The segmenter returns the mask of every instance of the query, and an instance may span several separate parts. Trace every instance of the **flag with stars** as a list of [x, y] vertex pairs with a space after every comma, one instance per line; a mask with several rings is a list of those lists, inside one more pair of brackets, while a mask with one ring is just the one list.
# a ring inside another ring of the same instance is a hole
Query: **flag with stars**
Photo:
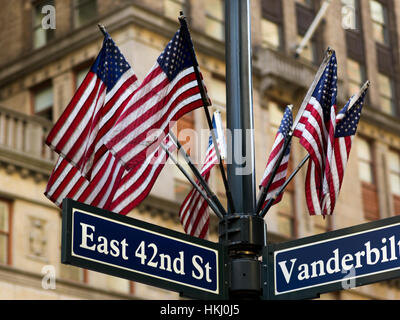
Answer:
[[335, 120], [329, 128], [329, 135], [325, 171], [323, 182], [323, 186], [322, 205], [323, 215], [331, 215], [334, 210], [335, 204], [339, 194], [348, 160], [353, 140], [356, 132], [368, 87], [360, 91], [359, 97], [353, 104], [352, 97], [342, 110], [337, 115]]
[[320, 205], [322, 197], [322, 181], [325, 169], [329, 128], [332, 118], [335, 119], [335, 114], [337, 91], [337, 63], [335, 51], [333, 52], [325, 68], [321, 74], [316, 86], [300, 119], [294, 130], [293, 135], [300, 139], [300, 143], [307, 151], [310, 155], [310, 159], [306, 175], [305, 189], [306, 201], [310, 215], [321, 215], [322, 211]]
[[[187, 234], [200, 238], [205, 238], [207, 234], [209, 226], [209, 218], [208, 203], [195, 188], [192, 188], [182, 204], [179, 213], [179, 218], [184, 229]], [[212, 168], [218, 163], [218, 159], [212, 137], [210, 132], [209, 138], [209, 142], [204, 161], [200, 173], [207, 184], [209, 180]], [[215, 112], [212, 120], [213, 128], [215, 131], [217, 144], [221, 155], [223, 155], [226, 148], [224, 134], [222, 128], [222, 124], [220, 116], [218, 112]], [[197, 180], [196, 184], [200, 184]], [[200, 188], [204, 189], [201, 185]]]
[[195, 70], [197, 66], [194, 55], [194, 49], [189, 35], [179, 29], [165, 48], [129, 103], [128, 103], [113, 129], [108, 134], [106, 140], [106, 146], [128, 171], [147, 159], [149, 146], [157, 148], [161, 141], [160, 136], [168, 133], [170, 121], [175, 121], [185, 114], [203, 105], [201, 90], [202, 81], [197, 81]]
[[110, 36], [106, 32], [101, 50], [91, 68], [69, 104], [50, 132], [45, 143], [58, 153], [60, 157], [74, 166], [89, 180], [91, 180], [92, 171], [96, 163], [105, 156], [107, 149], [104, 145], [104, 136], [111, 129], [127, 102], [138, 87], [137, 77], [123, 55]]
[[[279, 128], [275, 138], [273, 146], [267, 164], [260, 186], [266, 187], [271, 177], [272, 172], [280, 156], [283, 151], [285, 140], [288, 136], [290, 131], [293, 124], [293, 118], [292, 111], [290, 106], [288, 106], [285, 111]], [[273, 180], [271, 184], [264, 202], [263, 207], [265, 206], [270, 199], [274, 197], [281, 186], [285, 183], [289, 161], [290, 153], [290, 143], [287, 148]], [[275, 200], [273, 204], [277, 204], [281, 201], [283, 194], [282, 192]]]

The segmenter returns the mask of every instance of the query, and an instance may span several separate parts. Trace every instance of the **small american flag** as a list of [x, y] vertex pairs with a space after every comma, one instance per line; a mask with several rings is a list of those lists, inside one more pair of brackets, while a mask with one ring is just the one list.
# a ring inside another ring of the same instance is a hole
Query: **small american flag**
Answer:
[[294, 136], [300, 138], [300, 144], [306, 149], [310, 156], [310, 160], [307, 169], [305, 187], [306, 201], [310, 215], [322, 215], [322, 210], [320, 205], [322, 198], [322, 182], [325, 169], [329, 128], [332, 119], [336, 119], [335, 114], [337, 91], [337, 62], [335, 53], [334, 51], [321, 75], [309, 101], [299, 121], [294, 130]]
[[[273, 146], [267, 164], [260, 186], [266, 187], [271, 177], [272, 172], [279, 158], [283, 151], [285, 140], [289, 135], [289, 133], [293, 124], [293, 118], [292, 111], [290, 106], [288, 106], [285, 111], [279, 128], [275, 138]], [[285, 183], [288, 166], [290, 154], [290, 143], [287, 148], [273, 180], [271, 184], [264, 202], [263, 208], [269, 200], [275, 196], [280, 187]], [[283, 193], [281, 193], [275, 200], [273, 204], [276, 204], [281, 201]]]
[[[193, 188], [182, 203], [179, 213], [181, 223], [186, 233], [196, 237], [203, 238], [207, 235], [209, 223], [208, 203], [195, 188]], [[211, 133], [209, 137], [209, 142], [204, 162], [200, 172], [207, 184], [209, 180], [211, 169], [219, 162], [213, 142]], [[220, 136], [221, 132], [222, 131], [216, 128], [222, 128], [222, 124], [219, 124], [217, 119], [221, 119], [214, 115], [212, 121], [216, 134], [216, 139], [220, 150], [225, 150], [224, 144], [224, 137]], [[199, 185], [199, 181], [195, 182]], [[200, 185], [200, 188], [204, 189]]]
[[64, 160], [69, 162], [78, 168], [87, 179], [91, 179], [93, 167], [103, 156], [107, 150], [104, 146], [104, 136], [112, 127], [133, 93], [138, 87], [137, 77], [128, 63], [110, 36], [106, 33], [102, 47], [93, 65], [67, 107], [48, 135], [46, 142], [52, 149], [61, 155]]
[[106, 145], [128, 170], [145, 161], [148, 152], [148, 147], [153, 144], [160, 145], [159, 136], [168, 132], [169, 122], [177, 120], [186, 113], [191, 111], [203, 105], [200, 87], [196, 77], [195, 69], [198, 63], [191, 58], [193, 47], [190, 36], [186, 37], [184, 32], [179, 29], [159, 57], [131, 100], [126, 106], [123, 113], [112, 130], [107, 134]]
[[331, 215], [334, 210], [335, 204], [339, 194], [348, 160], [353, 140], [356, 132], [364, 102], [365, 96], [367, 92], [367, 87], [361, 94], [352, 107], [351, 105], [352, 99], [350, 99], [343, 109], [338, 113], [335, 120], [330, 127], [324, 179], [323, 178], [322, 215]]

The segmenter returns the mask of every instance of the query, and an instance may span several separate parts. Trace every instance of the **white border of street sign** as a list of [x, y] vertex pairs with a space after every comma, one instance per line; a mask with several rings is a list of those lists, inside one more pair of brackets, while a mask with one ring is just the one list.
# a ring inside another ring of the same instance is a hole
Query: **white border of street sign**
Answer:
[[[169, 290], [176, 291], [187, 297], [203, 299], [223, 299], [227, 298], [227, 294], [226, 265], [225, 260], [227, 256], [225, 248], [220, 244], [194, 237], [129, 217], [124, 216], [68, 199], [64, 199], [63, 206], [62, 243], [62, 263], [70, 264], [76, 266], [139, 282]], [[74, 251], [74, 226], [76, 221], [76, 214], [81, 214], [89, 219], [94, 219], [101, 222], [117, 224], [113, 226], [120, 226], [150, 237], [156, 237], [160, 242], [171, 241], [189, 249], [194, 252], [208, 252], [209, 255], [214, 257], [216, 264], [216, 270], [211, 274], [215, 275], [216, 286], [214, 290], [164, 277], [159, 274], [146, 272], [138, 269], [112, 263], [106, 259], [103, 260], [94, 258], [96, 256], [86, 256], [82, 253], [78, 253]]]
[[[343, 281], [349, 282], [353, 280], [352, 287], [355, 287], [400, 277], [400, 265], [386, 269], [381, 269], [377, 271], [354, 274], [342, 274], [341, 278], [325, 282], [316, 282], [314, 285], [296, 286], [292, 289], [278, 291], [277, 282], [277, 258], [280, 254], [293, 252], [292, 256], [285, 256], [285, 262], [289, 259], [301, 259], [296, 266], [304, 262], [301, 255], [306, 253], [302, 249], [311, 249], [315, 248], [314, 262], [321, 260], [324, 261], [319, 252], [324, 252], [317, 246], [322, 245], [331, 245], [335, 247], [336, 243], [347, 239], [351, 241], [352, 236], [355, 240], [357, 236], [366, 236], [370, 233], [384, 232], [385, 229], [396, 228], [400, 227], [400, 216], [396, 216], [347, 228], [342, 229], [279, 244], [271, 244], [268, 248], [264, 250], [263, 259], [264, 263], [263, 278], [268, 287], [264, 287], [264, 299], [305, 299], [318, 297], [320, 294], [344, 289], [343, 286]], [[389, 238], [380, 246], [389, 246]], [[393, 246], [392, 250], [398, 247], [393, 237]], [[376, 263], [377, 269], [384, 264]], [[382, 247], [378, 248], [374, 247], [381, 253]], [[400, 233], [396, 234], [398, 241], [400, 237]], [[393, 261], [400, 260], [400, 258], [393, 259]], [[369, 240], [377, 240], [372, 238]], [[342, 259], [344, 254], [342, 251]], [[330, 252], [330, 258], [332, 253]], [[294, 266], [294, 262], [291, 262]]]

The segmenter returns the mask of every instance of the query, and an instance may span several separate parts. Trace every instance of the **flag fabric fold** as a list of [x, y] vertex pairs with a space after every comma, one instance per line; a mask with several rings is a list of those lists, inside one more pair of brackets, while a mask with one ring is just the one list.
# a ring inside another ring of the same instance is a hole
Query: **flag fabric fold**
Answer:
[[[284, 148], [286, 138], [289, 136], [290, 131], [293, 124], [293, 117], [291, 107], [287, 106], [285, 110], [280, 126], [277, 131], [271, 153], [270, 153], [266, 167], [259, 187], [265, 187], [267, 186], [274, 168], [282, 153]], [[273, 180], [271, 184], [263, 204], [262, 208], [266, 205], [269, 200], [275, 197], [280, 187], [285, 183], [289, 161], [291, 144], [287, 148]], [[273, 204], [279, 203], [282, 199], [283, 193], [281, 193], [275, 200]]]
[[88, 180], [92, 180], [92, 171], [96, 163], [102, 159], [107, 150], [104, 145], [104, 136], [111, 129], [138, 86], [137, 77], [123, 55], [110, 36], [106, 32], [102, 47], [94, 63], [69, 104], [51, 130], [46, 140], [46, 144], [60, 155], [63, 160], [67, 161], [77, 168]]
[[148, 155], [148, 147], [153, 144], [157, 146], [161, 143], [159, 136], [168, 132], [170, 122], [175, 121], [185, 114], [203, 105], [200, 84], [197, 80], [194, 68], [197, 68], [197, 62], [192, 60], [191, 55], [193, 47], [190, 37], [186, 36], [180, 28], [158, 58], [155, 64], [137, 90], [112, 129], [107, 135], [105, 145], [128, 171], [144, 161]]
[[357, 129], [367, 90], [364, 90], [352, 107], [351, 105], [352, 99], [349, 100], [345, 106], [336, 116], [330, 127], [326, 161], [323, 183], [323, 189], [321, 206], [323, 211], [322, 215], [330, 215], [333, 213], [343, 180], [353, 140]]
[[299, 138], [300, 144], [306, 149], [310, 156], [306, 175], [305, 188], [306, 202], [310, 215], [323, 215], [321, 204], [323, 195], [322, 188], [325, 169], [327, 151], [327, 147], [329, 136], [329, 128], [336, 117], [335, 114], [337, 91], [337, 63], [335, 51], [334, 51], [320, 77], [316, 86], [298, 123], [294, 129], [293, 135]]
[[[193, 188], [186, 197], [181, 206], [179, 213], [180, 221], [186, 233], [199, 238], [205, 238], [207, 234], [209, 225], [209, 218], [208, 203], [195, 188]], [[219, 159], [218, 159], [211, 134], [210, 133], [208, 146], [203, 164], [200, 173], [204, 180], [208, 183], [211, 171], [214, 166], [219, 163]], [[221, 136], [221, 132], [223, 135], [222, 124], [220, 121], [220, 117], [214, 113], [212, 121], [215, 134], [219, 149], [220, 150], [226, 150], [224, 136]], [[197, 180], [196, 184], [200, 184]], [[199, 187], [204, 190], [202, 186]]]

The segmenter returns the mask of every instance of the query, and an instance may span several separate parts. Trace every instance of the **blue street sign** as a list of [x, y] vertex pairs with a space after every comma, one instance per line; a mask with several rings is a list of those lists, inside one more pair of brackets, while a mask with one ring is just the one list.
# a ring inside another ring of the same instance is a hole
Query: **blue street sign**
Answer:
[[193, 237], [128, 217], [123, 216], [79, 203], [70, 199], [65, 199], [63, 205], [63, 239], [62, 244], [63, 262], [98, 271], [163, 288], [180, 292], [186, 296], [204, 298], [223, 298], [226, 293], [224, 277], [224, 252], [221, 245]]
[[379, 281], [400, 277], [400, 216], [390, 218], [357, 226], [297, 240], [277, 245], [271, 245], [266, 256], [264, 254], [264, 261], [269, 260], [269, 279], [265, 281], [270, 283], [269, 298], [279, 299], [315, 297], [322, 293], [345, 289]]

